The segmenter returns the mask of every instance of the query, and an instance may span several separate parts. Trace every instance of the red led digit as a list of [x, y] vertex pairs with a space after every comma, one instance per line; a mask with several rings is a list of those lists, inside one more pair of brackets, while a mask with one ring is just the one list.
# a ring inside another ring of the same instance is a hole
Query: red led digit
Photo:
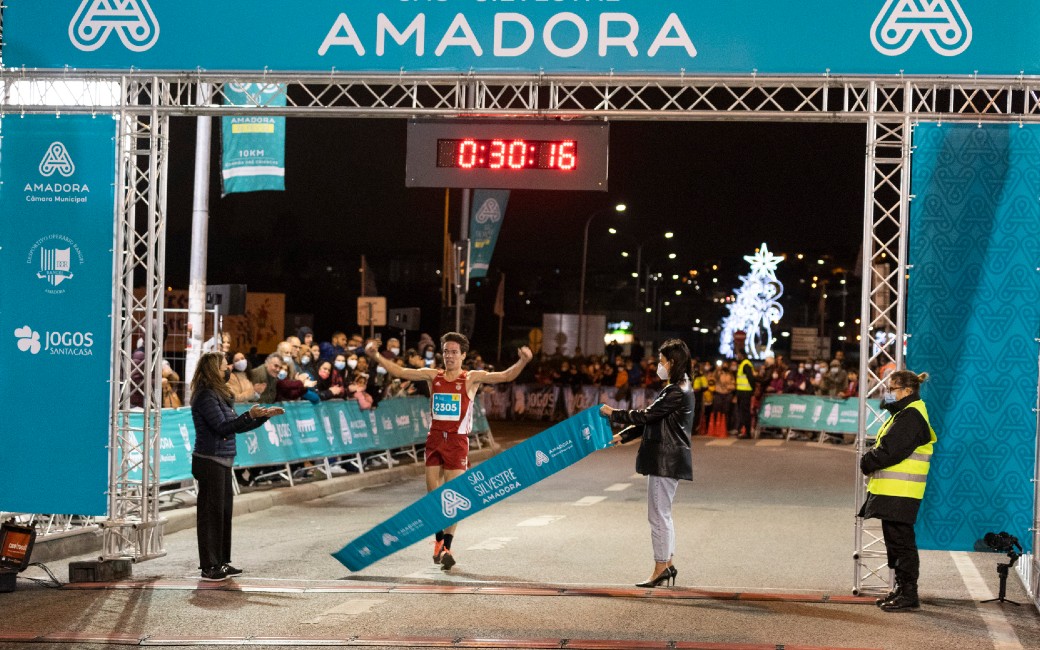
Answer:
[[512, 169], [523, 169], [526, 165], [526, 143], [522, 140], [514, 140], [509, 144], [508, 151], [508, 166]]
[[550, 147], [550, 154], [549, 159], [548, 168], [551, 169], [555, 168], [557, 163], [558, 143], [552, 142]]
[[502, 140], [493, 140], [491, 143], [491, 148], [489, 168], [494, 169], [501, 169], [506, 163], [506, 143]]
[[460, 168], [471, 169], [477, 164], [477, 144], [475, 140], [471, 139], [462, 140], [458, 149], [458, 164]]
[[559, 169], [564, 170], [573, 170], [576, 166], [575, 141], [565, 141], [560, 143], [559, 154]]

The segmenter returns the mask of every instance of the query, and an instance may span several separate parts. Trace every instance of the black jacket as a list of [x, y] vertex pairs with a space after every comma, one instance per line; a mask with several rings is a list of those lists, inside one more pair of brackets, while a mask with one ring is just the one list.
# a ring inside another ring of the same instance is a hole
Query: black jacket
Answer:
[[647, 408], [640, 410], [614, 410], [610, 421], [621, 424], [638, 425], [621, 431], [622, 442], [628, 442], [642, 435], [641, 444], [637, 454], [636, 471], [641, 474], [686, 480], [692, 480], [692, 460], [690, 442], [694, 417], [694, 396], [688, 385], [669, 384]]
[[193, 397], [191, 408], [192, 417], [195, 430], [195, 442], [194, 453], [200, 455], [230, 458], [234, 458], [237, 453], [235, 435], [251, 430], [262, 425], [268, 418], [253, 419], [247, 412], [237, 416], [230, 402], [225, 401], [218, 393], [210, 389], [204, 389]]
[[[919, 393], [915, 392], [909, 396], [892, 404], [885, 404], [884, 408], [893, 414], [894, 421], [882, 439], [881, 445], [866, 452], [860, 462], [861, 473], [869, 475], [876, 471], [898, 464], [913, 454], [917, 447], [928, 443], [931, 438], [928, 424], [917, 409], [906, 408], [909, 404], [920, 399]], [[921, 500], [912, 498], [869, 494], [858, 516], [866, 518], [875, 518], [909, 524], [915, 524]]]

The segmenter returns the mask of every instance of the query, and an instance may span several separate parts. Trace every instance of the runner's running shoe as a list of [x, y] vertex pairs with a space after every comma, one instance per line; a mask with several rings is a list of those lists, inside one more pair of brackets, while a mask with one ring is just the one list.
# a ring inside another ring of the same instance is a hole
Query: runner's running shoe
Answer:
[[456, 563], [456, 562], [450, 550], [451, 549], [444, 549], [441, 558], [441, 564], [443, 570], [450, 570]]
[[434, 550], [433, 559], [434, 563], [439, 564], [441, 563], [443, 552], [444, 554], [444, 544], [443, 540], [435, 540], [434, 545]]

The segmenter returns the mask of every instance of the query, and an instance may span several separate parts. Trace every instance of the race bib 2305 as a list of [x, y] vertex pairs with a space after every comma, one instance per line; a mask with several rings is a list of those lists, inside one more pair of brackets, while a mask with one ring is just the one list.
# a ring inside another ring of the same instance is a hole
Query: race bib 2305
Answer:
[[433, 419], [444, 421], [459, 421], [461, 418], [462, 395], [457, 393], [433, 393]]

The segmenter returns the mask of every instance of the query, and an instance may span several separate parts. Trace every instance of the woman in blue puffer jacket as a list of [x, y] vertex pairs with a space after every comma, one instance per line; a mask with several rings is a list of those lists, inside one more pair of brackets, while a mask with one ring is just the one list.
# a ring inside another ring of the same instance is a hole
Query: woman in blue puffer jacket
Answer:
[[197, 508], [197, 533], [202, 581], [221, 581], [243, 572], [230, 564], [231, 542], [231, 522], [233, 510], [233, 466], [236, 453], [236, 434], [246, 432], [261, 426], [270, 417], [284, 413], [283, 408], [255, 405], [246, 413], [238, 416], [232, 407], [234, 396], [227, 383], [231, 373], [226, 359], [222, 352], [203, 353], [198, 363], [192, 383], [191, 409], [195, 432], [195, 444], [192, 461], [192, 474], [198, 485]]

